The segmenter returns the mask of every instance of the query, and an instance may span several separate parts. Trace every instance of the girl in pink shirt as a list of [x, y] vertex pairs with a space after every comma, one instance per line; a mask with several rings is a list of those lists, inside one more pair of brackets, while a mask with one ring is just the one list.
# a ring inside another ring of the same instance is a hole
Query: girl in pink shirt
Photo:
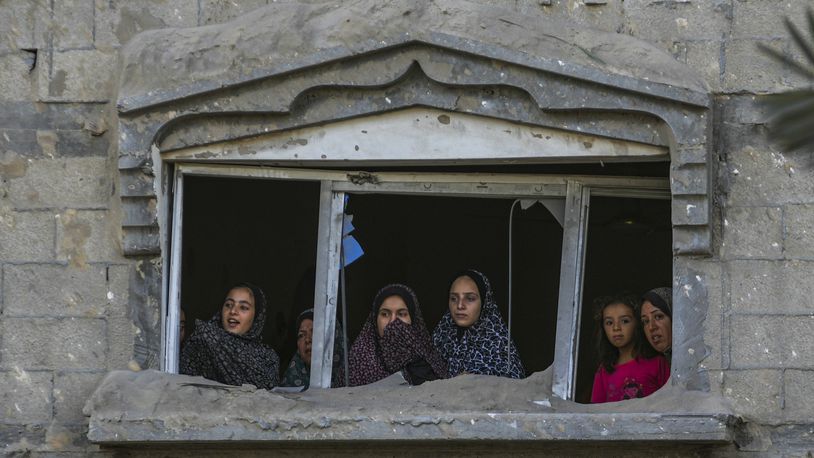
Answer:
[[648, 396], [665, 384], [669, 377], [669, 366], [665, 358], [661, 355], [654, 356], [643, 354], [643, 349], [648, 348], [642, 345], [641, 327], [634, 311], [637, 299], [633, 296], [600, 297], [596, 302], [598, 311], [596, 318], [598, 322], [597, 343], [601, 362], [594, 379], [591, 403], [612, 402]]

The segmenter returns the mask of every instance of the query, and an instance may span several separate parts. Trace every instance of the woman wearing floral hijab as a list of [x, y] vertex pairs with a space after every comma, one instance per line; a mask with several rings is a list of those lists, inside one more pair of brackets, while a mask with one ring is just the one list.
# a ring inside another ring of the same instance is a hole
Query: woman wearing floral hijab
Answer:
[[447, 378], [447, 368], [443, 359], [434, 348], [422, 316], [416, 296], [409, 287], [399, 284], [391, 284], [381, 289], [375, 297], [372, 309], [359, 336], [352, 346], [349, 354], [350, 386], [358, 386], [373, 383], [399, 371], [411, 385], [418, 385], [424, 382], [441, 378]]
[[524, 378], [525, 372], [514, 343], [509, 344], [508, 330], [498, 310], [489, 281], [481, 272], [471, 269], [456, 274], [450, 287], [448, 309], [433, 333], [434, 345], [447, 361], [450, 375], [455, 376], [463, 373], [491, 375], [515, 378]]
[[221, 309], [215, 313], [209, 321], [197, 321], [194, 333], [188, 339], [181, 354], [180, 369], [181, 374], [200, 376], [226, 384], [233, 385], [251, 384], [264, 389], [271, 389], [278, 384], [279, 358], [274, 350], [262, 343], [261, 338], [266, 315], [266, 301], [263, 291], [257, 286], [247, 283], [240, 283], [229, 289]]

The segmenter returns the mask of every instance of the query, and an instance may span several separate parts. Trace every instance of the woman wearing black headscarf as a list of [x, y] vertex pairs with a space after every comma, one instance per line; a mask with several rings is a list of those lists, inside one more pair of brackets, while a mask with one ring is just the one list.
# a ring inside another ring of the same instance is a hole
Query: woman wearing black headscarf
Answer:
[[416, 295], [409, 287], [399, 284], [391, 284], [381, 289], [375, 297], [371, 311], [358, 337], [352, 346], [349, 355], [350, 386], [358, 386], [373, 383], [399, 371], [411, 385], [418, 385], [424, 382], [448, 377], [446, 365], [443, 359], [433, 347], [432, 342], [421, 313]]
[[181, 354], [180, 369], [181, 374], [200, 376], [226, 384], [233, 385], [251, 384], [264, 389], [271, 389], [278, 384], [279, 358], [274, 350], [262, 343], [261, 339], [266, 315], [266, 302], [264, 292], [258, 287], [248, 283], [240, 283], [229, 289], [222, 307], [213, 316], [209, 321], [197, 321], [194, 333], [188, 339]]
[[447, 361], [450, 375], [454, 376], [465, 373], [501, 376], [513, 378], [524, 378], [525, 372], [514, 343], [509, 344], [508, 329], [500, 315], [490, 284], [486, 276], [477, 270], [469, 269], [455, 275], [449, 291], [448, 309], [437, 326], [433, 334], [434, 345]]
[[672, 349], [672, 290], [668, 287], [661, 287], [650, 290], [643, 295], [641, 304], [639, 308], [639, 314], [644, 332], [648, 342], [658, 352], [664, 355], [670, 361]]

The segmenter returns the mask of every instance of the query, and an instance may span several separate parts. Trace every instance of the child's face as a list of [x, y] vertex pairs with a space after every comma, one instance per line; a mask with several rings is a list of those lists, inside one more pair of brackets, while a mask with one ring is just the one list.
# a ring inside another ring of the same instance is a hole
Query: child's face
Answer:
[[627, 305], [617, 303], [606, 306], [603, 311], [603, 328], [608, 339], [613, 346], [620, 349], [632, 345], [637, 323], [634, 317], [634, 311]]
[[250, 289], [243, 287], [239, 287], [231, 290], [228, 294], [224, 302], [222, 310], [222, 325], [225, 330], [234, 334], [242, 335], [248, 332], [251, 328], [255, 314], [255, 300]]

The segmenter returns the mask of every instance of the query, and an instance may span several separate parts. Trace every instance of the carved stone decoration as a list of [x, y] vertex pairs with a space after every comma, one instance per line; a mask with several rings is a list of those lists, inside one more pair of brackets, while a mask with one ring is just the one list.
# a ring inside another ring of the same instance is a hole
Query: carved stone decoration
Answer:
[[[651, 45], [625, 35], [595, 31], [547, 17], [542, 9], [522, 14], [497, 4], [453, 0], [381, 2], [376, 0], [276, 2], [228, 23], [205, 27], [151, 31], [136, 36], [123, 51], [118, 99], [120, 188], [123, 210], [122, 235], [125, 256], [162, 255], [158, 212], [171, 163], [176, 160], [249, 163], [261, 165], [284, 163], [317, 167], [343, 158], [298, 160], [247, 150], [230, 155], [207, 147], [228, 142], [262, 142], [266, 135], [420, 107], [561, 131], [565, 135], [591, 135], [622, 143], [659, 147], [669, 151], [674, 255], [681, 257], [712, 254], [711, 197], [714, 162], [710, 160], [712, 121], [709, 89], [693, 70]], [[686, 384], [705, 385], [695, 381], [696, 359], [681, 370]], [[563, 156], [560, 162], [586, 158]], [[703, 349], [703, 338], [695, 346]]]
[[711, 128], [710, 103], [706, 85], [692, 71], [650, 45], [626, 36], [588, 30], [548, 19], [542, 12], [535, 18], [494, 6], [456, 1], [419, 2], [412, 1], [381, 5], [369, 0], [342, 3], [296, 2], [271, 5], [227, 24], [191, 29], [168, 29], [140, 34], [125, 48], [119, 94], [119, 164], [124, 212], [123, 233], [125, 255], [159, 255], [156, 187], [162, 185], [161, 152], [261, 135], [267, 133], [418, 106], [471, 114], [623, 140], [670, 147], [673, 203], [674, 249], [675, 254], [707, 254], [711, 253], [709, 132]]

